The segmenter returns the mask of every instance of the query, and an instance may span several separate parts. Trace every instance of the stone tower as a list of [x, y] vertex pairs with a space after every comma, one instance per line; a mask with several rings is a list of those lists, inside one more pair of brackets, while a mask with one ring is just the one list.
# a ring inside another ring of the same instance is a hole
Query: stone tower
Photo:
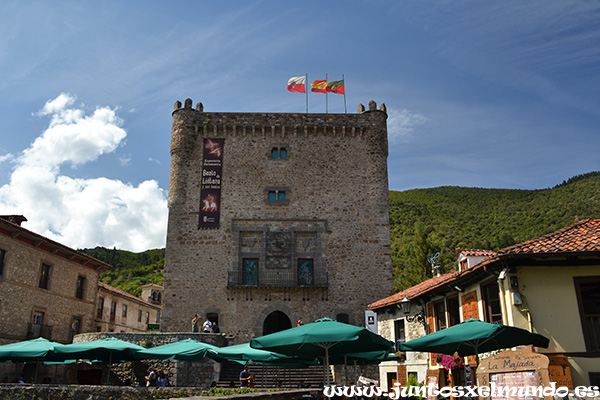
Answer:
[[372, 101], [367, 110], [360, 104], [358, 114], [232, 113], [205, 112], [202, 103], [193, 108], [190, 98], [183, 105], [176, 101], [173, 117], [171, 148], [172, 159], [169, 192], [169, 215], [166, 252], [162, 323], [164, 331], [189, 331], [194, 314], [218, 321], [222, 332], [236, 334], [236, 342], [246, 342], [252, 337], [294, 326], [298, 319], [308, 323], [323, 316], [363, 326], [366, 305], [392, 294], [387, 165], [388, 146], [385, 105], [378, 110]]

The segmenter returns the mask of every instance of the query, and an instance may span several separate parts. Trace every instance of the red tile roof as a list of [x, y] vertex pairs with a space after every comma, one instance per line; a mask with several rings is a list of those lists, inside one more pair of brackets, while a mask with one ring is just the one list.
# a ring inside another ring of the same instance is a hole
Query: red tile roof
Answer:
[[489, 257], [473, 267], [460, 272], [453, 272], [432, 278], [391, 296], [377, 301], [369, 305], [367, 309], [377, 309], [400, 303], [406, 297], [410, 300], [444, 285], [449, 284], [458, 279], [480, 273], [488, 266], [502, 259], [510, 258], [515, 255], [564, 253], [591, 252], [600, 252], [600, 219], [586, 219], [550, 234], [545, 235], [539, 238], [505, 248], [489, 256]]
[[577, 252], [600, 251], [600, 219], [586, 219], [567, 227], [553, 233], [548, 234], [539, 238], [505, 248], [498, 252], [499, 255], [521, 254], [528, 253], [552, 253]]
[[119, 296], [127, 299], [131, 301], [139, 303], [152, 308], [159, 309], [160, 307], [135, 296], [121, 289], [113, 287], [109, 285], [99, 281], [98, 284], [98, 288], [105, 291], [110, 292]]
[[440, 286], [451, 280], [460, 273], [457, 271], [456, 271], [436, 276], [400, 292], [386, 298], [377, 301], [367, 306], [368, 309], [376, 309], [400, 303], [405, 297], [410, 300], [430, 290]]
[[461, 254], [468, 257], [470, 256], [473, 257], [491, 257], [496, 255], [497, 253], [491, 250], [477, 249], [466, 249], [456, 248], [459, 252], [459, 257]]

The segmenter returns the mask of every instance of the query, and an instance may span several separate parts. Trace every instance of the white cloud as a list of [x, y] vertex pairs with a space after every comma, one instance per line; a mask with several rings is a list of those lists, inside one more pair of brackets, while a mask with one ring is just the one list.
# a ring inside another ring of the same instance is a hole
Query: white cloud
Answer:
[[4, 214], [23, 214], [28, 219], [24, 227], [71, 247], [78, 248], [102, 246], [138, 251], [165, 246], [167, 215], [166, 195], [155, 180], [145, 181], [137, 186], [101, 177], [94, 179], [77, 179], [59, 174], [62, 164], [79, 165], [96, 160], [100, 156], [114, 151], [127, 136], [114, 110], [100, 106], [89, 115], [85, 115], [85, 110], [73, 107], [76, 97], [63, 93], [55, 99], [47, 102], [37, 115], [50, 117], [49, 127], [20, 155], [14, 157], [15, 166], [11, 174], [10, 183], [0, 187], [0, 207]]
[[427, 122], [427, 118], [417, 113], [414, 113], [406, 109], [400, 110], [388, 110], [388, 134], [389, 142], [392, 144], [407, 140], [412, 135], [415, 128]]
[[153, 158], [148, 158], [148, 161], [151, 162], [156, 163], [158, 165], [162, 165], [161, 161], [157, 159]]
[[121, 166], [125, 166], [130, 165], [132, 160], [131, 156], [127, 156], [123, 155], [119, 157], [119, 162]]

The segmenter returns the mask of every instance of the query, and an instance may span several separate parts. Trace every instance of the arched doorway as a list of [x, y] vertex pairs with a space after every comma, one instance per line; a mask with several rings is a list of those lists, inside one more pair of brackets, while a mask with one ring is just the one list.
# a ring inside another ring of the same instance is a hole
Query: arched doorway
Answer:
[[263, 335], [265, 335], [281, 331], [292, 327], [291, 322], [288, 316], [284, 313], [280, 311], [274, 311], [268, 315], [265, 319], [263, 323]]

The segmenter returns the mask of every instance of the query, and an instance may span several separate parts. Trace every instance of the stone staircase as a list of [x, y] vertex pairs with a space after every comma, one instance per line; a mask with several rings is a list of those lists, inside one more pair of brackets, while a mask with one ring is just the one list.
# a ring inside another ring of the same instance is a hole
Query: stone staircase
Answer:
[[[308, 367], [299, 369], [274, 366], [265, 366], [258, 364], [249, 364], [249, 373], [255, 375], [254, 382], [256, 388], [296, 388], [301, 384], [308, 385], [312, 388], [319, 388], [324, 384], [325, 378], [322, 365]], [[239, 374], [243, 369], [243, 365], [232, 362], [226, 362], [221, 364], [220, 380], [216, 383], [220, 387], [229, 387], [233, 381], [235, 387], [239, 387]], [[330, 381], [334, 380], [330, 371]]]

